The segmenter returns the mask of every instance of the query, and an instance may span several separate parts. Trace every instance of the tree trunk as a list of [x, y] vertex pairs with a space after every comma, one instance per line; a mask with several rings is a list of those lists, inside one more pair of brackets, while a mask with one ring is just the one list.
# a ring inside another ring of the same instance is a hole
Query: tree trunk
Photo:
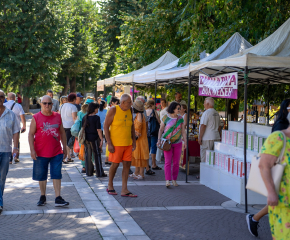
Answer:
[[[228, 121], [235, 121], [233, 120], [237, 121], [239, 116], [239, 102], [237, 100], [229, 99], [228, 102], [227, 110], [229, 117]], [[236, 104], [233, 103], [236, 102]], [[233, 108], [230, 107], [233, 106]]]
[[66, 76], [66, 82], [62, 91], [61, 96], [67, 95], [70, 85], [69, 76]]
[[23, 97], [22, 104], [23, 109], [25, 113], [28, 113], [29, 112], [30, 98], [28, 96], [24, 95]]
[[72, 77], [72, 79], [70, 81], [70, 91], [71, 93], [75, 93], [76, 91], [76, 77]]

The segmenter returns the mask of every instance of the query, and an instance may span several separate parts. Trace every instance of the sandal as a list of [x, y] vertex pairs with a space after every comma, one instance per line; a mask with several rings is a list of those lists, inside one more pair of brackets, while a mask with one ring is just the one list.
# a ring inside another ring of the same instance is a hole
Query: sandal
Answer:
[[113, 163], [109, 162], [105, 162], [105, 164], [111, 165]]
[[70, 158], [67, 158], [67, 162], [73, 162], [75, 161]]
[[152, 166], [152, 170], [161, 170], [163, 169], [158, 166], [157, 166], [153, 168]]
[[129, 193], [121, 195], [123, 197], [130, 197], [135, 198], [138, 196], [136, 195], [135, 195], [130, 192]]
[[86, 173], [86, 169], [84, 168], [82, 168], [82, 172], [80, 173]]
[[75, 155], [73, 154], [71, 154], [71, 158], [75, 158]]
[[179, 186], [176, 181], [177, 180], [172, 180], [173, 187], [174, 186], [176, 187]]
[[170, 186], [170, 181], [168, 180], [166, 180], [166, 187], [169, 188]]
[[116, 191], [114, 189], [112, 190], [108, 190], [108, 189], [107, 187], [107, 191], [109, 195], [117, 195]]
[[63, 159], [62, 163], [63, 162], [64, 164], [68, 164], [70, 163], [66, 160], [68, 159]]
[[154, 175], [156, 173], [154, 172], [150, 169], [144, 173], [147, 175]]
[[137, 176], [136, 177], [135, 175], [134, 180], [143, 180], [145, 178], [140, 175]]
[[133, 173], [129, 175], [129, 177], [133, 177], [134, 178], [138, 176], [134, 174], [136, 173]]

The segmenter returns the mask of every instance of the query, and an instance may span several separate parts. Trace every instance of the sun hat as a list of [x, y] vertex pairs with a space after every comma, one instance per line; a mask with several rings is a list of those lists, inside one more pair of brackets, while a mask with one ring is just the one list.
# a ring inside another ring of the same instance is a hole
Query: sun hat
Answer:
[[133, 108], [134, 108], [139, 111], [141, 112], [145, 112], [143, 111], [145, 110], [143, 102], [139, 100], [136, 100], [133, 104]]
[[92, 99], [87, 99], [85, 103], [85, 104], [89, 104], [90, 103], [95, 101]]

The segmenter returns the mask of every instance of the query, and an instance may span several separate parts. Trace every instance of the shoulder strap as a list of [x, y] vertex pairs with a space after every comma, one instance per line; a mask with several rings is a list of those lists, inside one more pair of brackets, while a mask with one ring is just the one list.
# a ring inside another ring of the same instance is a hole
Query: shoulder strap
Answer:
[[177, 123], [179, 119], [179, 116], [177, 116], [176, 122], [172, 131], [171, 135], [169, 139], [171, 139], [174, 131], [176, 128]]
[[283, 131], [279, 131], [282, 133], [283, 137], [283, 146], [279, 156], [276, 162], [276, 164], [280, 163], [280, 162], [282, 159], [283, 158], [286, 147], [287, 141], [286, 136]]
[[10, 110], [12, 111], [16, 103], [14, 102]]

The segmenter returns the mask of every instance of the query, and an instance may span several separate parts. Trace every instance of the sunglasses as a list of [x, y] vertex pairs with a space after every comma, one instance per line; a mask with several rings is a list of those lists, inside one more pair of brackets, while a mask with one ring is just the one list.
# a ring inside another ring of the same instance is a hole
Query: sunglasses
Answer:
[[43, 105], [50, 105], [48, 106], [52, 105], [52, 102], [42, 102]]
[[177, 108], [177, 110], [181, 110], [181, 108]]
[[0, 98], [5, 99], [5, 96], [1, 95], [0, 94]]

